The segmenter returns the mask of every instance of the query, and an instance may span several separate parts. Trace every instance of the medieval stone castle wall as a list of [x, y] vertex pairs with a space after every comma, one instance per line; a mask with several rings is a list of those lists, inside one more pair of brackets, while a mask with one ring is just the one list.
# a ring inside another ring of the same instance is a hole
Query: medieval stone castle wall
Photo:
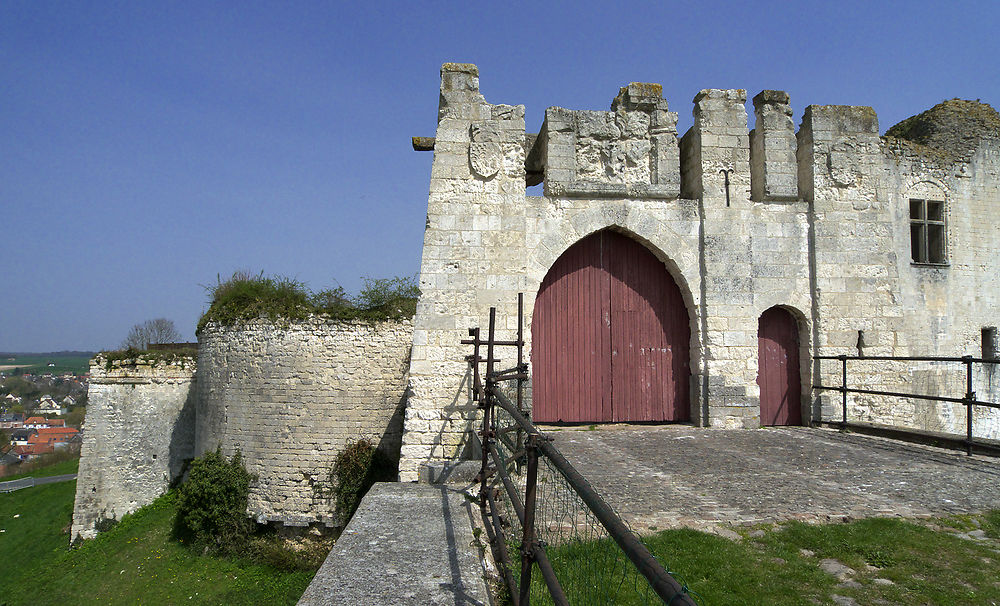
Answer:
[[351, 441], [366, 438], [392, 457], [399, 456], [412, 328], [411, 322], [338, 322], [316, 318], [284, 327], [264, 321], [230, 329], [209, 324], [200, 334], [195, 455], [219, 448], [229, 455], [239, 448], [249, 472], [257, 477], [250, 492], [249, 511], [260, 522], [280, 522], [286, 525], [339, 524], [330, 501], [330, 471], [336, 456]]
[[176, 364], [119, 361], [108, 370], [99, 356], [92, 364], [88, 411], [78, 479], [72, 537], [92, 538], [101, 519], [118, 519], [159, 497], [182, 472], [186, 461], [219, 447], [229, 457], [239, 448], [248, 470], [257, 477], [251, 488], [249, 512], [258, 522], [276, 522], [292, 526], [340, 523], [330, 498], [330, 470], [335, 459], [349, 441], [366, 438], [393, 458], [399, 456], [412, 330], [410, 320], [377, 323], [341, 322], [315, 318], [285, 325], [262, 321], [232, 328], [209, 324], [200, 334], [197, 374], [193, 358]]
[[[634, 83], [623, 88], [608, 112], [549, 108], [539, 134], [525, 134], [523, 106], [489, 104], [479, 92], [478, 68], [467, 64], [444, 65], [420, 281], [422, 295], [415, 318], [410, 397], [400, 479], [416, 480], [422, 463], [459, 457], [468, 452], [473, 408], [467, 396], [461, 340], [470, 326], [482, 326], [492, 305], [507, 323], [502, 338], [513, 338], [516, 293], [525, 292], [528, 349], [534, 296], [550, 267], [573, 243], [603, 228], [623, 232], [645, 245], [664, 265], [681, 290], [690, 315], [692, 421], [712, 427], [758, 427], [760, 390], [756, 383], [758, 318], [773, 305], [785, 308], [798, 320], [805, 419], [834, 419], [838, 402], [808, 388], [817, 381], [833, 385], [840, 379], [836, 364], [813, 362], [812, 355], [856, 355], [860, 330], [867, 355], [980, 356], [982, 329], [997, 325], [1000, 229], [997, 224], [999, 143], [987, 135], [967, 158], [931, 153], [905, 141], [880, 137], [877, 117], [871, 107], [809, 106], [796, 133], [787, 93], [766, 90], [754, 98], [756, 129], [749, 131], [744, 90], [703, 90], [694, 99], [694, 126], [681, 138], [659, 85]], [[903, 391], [923, 386], [961, 397], [965, 388], [951, 389], [963, 369], [932, 364], [859, 363], [853, 385]], [[964, 408], [910, 401], [887, 403], [859, 396], [850, 400], [863, 419], [955, 432], [964, 428]], [[947, 262], [935, 264], [911, 262], [909, 199], [943, 199], [947, 212]], [[990, 365], [976, 369], [980, 399], [997, 398]], [[980, 410], [977, 433], [995, 437], [1000, 430], [997, 411]], [[544, 182], [544, 197], [525, 196], [525, 182]]]
[[[200, 334], [198, 366], [144, 366], [94, 367], [73, 534], [88, 537], [101, 517], [118, 517], [154, 499], [180, 472], [182, 460], [219, 447], [228, 455], [239, 449], [256, 480], [249, 511], [260, 522], [337, 524], [325, 490], [332, 461], [348, 440], [367, 437], [400, 460], [400, 480], [416, 481], [427, 467], [475, 456], [477, 407], [469, 396], [468, 348], [460, 344], [470, 327], [485, 326], [491, 307], [497, 307], [501, 340], [515, 338], [518, 293], [524, 293], [527, 351], [530, 360], [533, 308], [542, 280], [564, 252], [580, 240], [605, 228], [625, 234], [649, 249], [679, 288], [690, 324], [690, 417], [695, 425], [728, 428], [759, 427], [758, 328], [762, 313], [777, 305], [797, 322], [804, 423], [840, 418], [838, 394], [810, 389], [815, 384], [838, 385], [839, 361], [814, 361], [814, 356], [866, 353], [870, 356], [978, 356], [995, 355], [1000, 299], [1000, 132], [955, 132], [956, 145], [946, 150], [880, 135], [877, 116], [870, 107], [808, 105], [797, 131], [788, 94], [766, 90], [752, 98], [755, 126], [749, 130], [745, 90], [707, 89], [694, 96], [694, 125], [682, 136], [658, 84], [634, 83], [622, 88], [608, 111], [548, 109], [539, 133], [526, 133], [523, 106], [489, 104], [481, 94], [475, 65], [446, 63], [441, 72], [441, 92], [420, 276], [421, 295], [413, 321], [366, 324], [315, 319], [283, 326], [261, 321], [233, 329], [210, 325]], [[966, 392], [962, 365], [865, 360], [850, 363], [850, 386], [960, 396]], [[967, 419], [962, 405], [851, 395], [851, 419], [962, 433]], [[911, 250], [911, 202], [934, 199], [944, 204], [942, 257], [915, 263]], [[1000, 402], [1000, 383], [994, 363], [975, 366], [974, 389], [979, 399]], [[1000, 438], [1000, 413], [982, 408], [976, 412], [975, 434]], [[544, 182], [544, 196], [526, 196], [526, 186]], [[991, 328], [993, 352], [984, 351]]]
[[183, 470], [186, 461], [193, 457], [195, 430], [195, 394], [193, 388], [196, 366], [194, 358], [180, 358], [172, 362], [115, 361], [108, 365], [105, 358], [99, 356], [91, 362], [86, 423], [77, 480], [77, 488], [71, 532], [71, 538], [91, 538], [97, 534], [97, 527], [102, 520], [117, 520], [154, 500], [166, 491], [170, 484]]

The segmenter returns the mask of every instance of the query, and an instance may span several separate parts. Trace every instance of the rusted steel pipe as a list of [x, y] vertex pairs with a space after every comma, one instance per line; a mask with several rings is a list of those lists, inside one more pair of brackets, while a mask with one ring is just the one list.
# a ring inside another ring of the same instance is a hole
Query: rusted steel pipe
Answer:
[[647, 580], [655, 593], [662, 599], [671, 603], [695, 606], [694, 602], [679, 583], [673, 578], [624, 524], [614, 511], [593, 488], [589, 483], [527, 419], [515, 409], [512, 403], [502, 394], [497, 393], [493, 395], [495, 403], [505, 409], [517, 424], [521, 426], [530, 434], [539, 435], [538, 448], [547, 457], [594, 514], [630, 560]]
[[[532, 546], [534, 560], [538, 566], [543, 578], [555, 604], [562, 605], [567, 605], [568, 601], [560, 585], [545, 551], [539, 544]], [[503, 466], [499, 464], [499, 455], [491, 444], [491, 453], [496, 463], [497, 474], [503, 483], [509, 499], [520, 524], [524, 524], [524, 509], [517, 490]], [[516, 590], [510, 595], [515, 595]]]
[[507, 493], [508, 498], [517, 516], [519, 523], [523, 525], [525, 515], [524, 508], [517, 490], [505, 468], [502, 464], [496, 451], [495, 446], [490, 444], [490, 453], [494, 459], [496, 466], [497, 474], [501, 480]]
[[491, 546], [499, 557], [502, 563], [501, 567], [505, 582], [508, 588], [508, 594], [511, 598], [515, 606], [520, 606], [517, 602], [518, 588], [511, 571], [511, 562], [507, 548], [495, 501], [493, 497], [492, 488], [486, 493], [484, 501], [485, 505], [481, 509], [481, 513]]
[[537, 470], [538, 464], [537, 435], [529, 435], [526, 441], [527, 461], [527, 473], [525, 491], [525, 502], [524, 521], [522, 527], [522, 553], [519, 603], [523, 605], [530, 605], [530, 589], [532, 564], [535, 558], [536, 541], [534, 527], [537, 487]]
[[672, 604], [683, 604], [689, 606], [697, 606], [684, 589], [663, 567], [652, 555], [649, 551], [625, 525], [613, 510], [593, 488], [589, 483], [550, 442], [542, 440], [538, 444], [539, 449], [552, 463], [590, 509], [641, 574], [646, 578], [654, 592], [665, 602]]
[[847, 360], [846, 356], [841, 356], [842, 368], [842, 383], [841, 387], [842, 401], [842, 421], [845, 425], [847, 421]]
[[823, 360], [839, 360], [845, 357], [847, 360], [864, 361], [916, 361], [939, 362], [965, 362], [967, 359], [974, 363], [997, 363], [996, 359], [966, 356], [960, 357], [913, 356], [875, 356], [867, 355], [863, 356], [841, 355], [816, 355], [812, 359]]

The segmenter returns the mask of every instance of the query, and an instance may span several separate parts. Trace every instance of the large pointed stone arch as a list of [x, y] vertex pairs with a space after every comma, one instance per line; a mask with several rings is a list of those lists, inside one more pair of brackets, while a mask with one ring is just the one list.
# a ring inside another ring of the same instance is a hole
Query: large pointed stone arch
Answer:
[[532, 324], [533, 408], [536, 422], [686, 421], [690, 419], [690, 318], [682, 292], [662, 261], [641, 242], [617, 231], [600, 229], [570, 246], [553, 264], [542, 281], [535, 302]]

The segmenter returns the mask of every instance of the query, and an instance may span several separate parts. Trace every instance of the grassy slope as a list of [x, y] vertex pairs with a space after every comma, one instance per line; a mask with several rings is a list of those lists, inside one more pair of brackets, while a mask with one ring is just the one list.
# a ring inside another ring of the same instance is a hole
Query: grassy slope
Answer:
[[[955, 531], [937, 529], [896, 519], [868, 519], [846, 524], [816, 525], [793, 523], [766, 530], [763, 536], [734, 541], [691, 530], [669, 530], [646, 538], [647, 545], [680, 581], [687, 584], [700, 604], [831, 604], [833, 594], [852, 597], [860, 603], [961, 605], [966, 604], [1000, 604], [1000, 555], [995, 544], [983, 544], [954, 536], [954, 532], [982, 527], [992, 538], [1000, 538], [1000, 510], [985, 515], [936, 520], [936, 524], [955, 527]], [[614, 568], [604, 562], [606, 545], [591, 544], [549, 548], [550, 558], [563, 579], [567, 570], [577, 579], [564, 585], [571, 602], [587, 599], [589, 586], [616, 587], [615, 604], [644, 603], [634, 598], [639, 582], [629, 578], [622, 584], [620, 574], [602, 579], [602, 572]], [[838, 586], [838, 579], [820, 570], [819, 561], [830, 557], [858, 571], [853, 577], [859, 587]], [[550, 603], [540, 583], [533, 590], [532, 603]], [[891, 580], [891, 585], [873, 583], [875, 578]], [[803, 548], [815, 555], [802, 555]]]
[[[16, 558], [0, 558], [0, 604], [169, 604], [295, 604], [313, 576], [311, 572], [282, 572], [273, 568], [196, 554], [170, 537], [175, 508], [172, 494], [160, 498], [153, 504], [126, 518], [113, 529], [71, 551], [66, 549], [68, 536], [61, 531], [70, 521], [75, 481], [52, 485], [32, 488], [0, 496], [0, 527], [7, 527], [7, 532], [0, 535], [0, 554], [19, 554]], [[24, 591], [36, 585], [39, 578], [47, 579], [45, 592]], [[11, 515], [22, 511], [22, 516], [15, 520]]]
[[[860, 520], [849, 524], [811, 525], [796, 523], [765, 529], [764, 535], [735, 541], [690, 530], [667, 531], [645, 538], [652, 551], [697, 594], [700, 604], [772, 604], [831, 603], [831, 594], [851, 596], [863, 603], [1000, 604], [1000, 555], [996, 546], [958, 538], [952, 533], [981, 527], [993, 540], [1000, 540], [1000, 510], [981, 516], [961, 516], [932, 522], [938, 527], [892, 519]], [[62, 530], [69, 525], [76, 482], [63, 482], [0, 495], [0, 581], [0, 604], [112, 603], [267, 604], [295, 603], [313, 576], [310, 572], [284, 573], [273, 568], [196, 554], [170, 538], [175, 508], [170, 494], [122, 521], [118, 526], [70, 552], [66, 548], [68, 537]], [[555, 565], [571, 570], [582, 584], [593, 585], [611, 566], [604, 565], [601, 544], [548, 549]], [[858, 571], [854, 578], [861, 587], [836, 587], [838, 581], [818, 568], [822, 558], [834, 558]], [[41, 578], [46, 580], [46, 592], [25, 592]], [[624, 587], [615, 603], [628, 604], [629, 587]], [[876, 585], [874, 578], [890, 579], [894, 585]], [[569, 582], [565, 587], [570, 594], [581, 589]], [[532, 603], [547, 603], [537, 592]], [[621, 584], [620, 573], [613, 582]]]
[[65, 551], [69, 535], [62, 532], [71, 519], [76, 482], [71, 481], [38, 486], [0, 495], [0, 531], [0, 569], [0, 603], [4, 603], [12, 596], [20, 594], [26, 596], [32, 594], [14, 590], [33, 586], [22, 580], [35, 562], [48, 561]]
[[64, 461], [35, 470], [35, 471], [8, 476], [0, 477], [0, 482], [4, 482], [18, 479], [26, 477], [32, 477], [36, 478], [67, 474], [78, 473], [79, 458], [75, 458], [70, 460]]

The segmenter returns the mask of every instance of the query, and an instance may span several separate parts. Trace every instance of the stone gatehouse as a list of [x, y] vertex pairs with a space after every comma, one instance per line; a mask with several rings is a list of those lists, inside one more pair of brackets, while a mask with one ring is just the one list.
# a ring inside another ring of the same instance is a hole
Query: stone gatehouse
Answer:
[[[178, 478], [186, 460], [218, 447], [228, 456], [238, 448], [258, 480], [252, 488], [249, 513], [259, 521], [297, 525], [338, 523], [324, 488], [332, 461], [349, 440], [366, 437], [400, 459], [400, 480], [416, 481], [423, 470], [474, 455], [476, 407], [470, 399], [464, 339], [469, 327], [486, 326], [490, 307], [497, 307], [501, 340], [515, 336], [518, 293], [524, 293], [531, 411], [538, 422], [679, 421], [712, 428], [807, 423], [839, 415], [838, 405], [811, 385], [838, 383], [840, 364], [819, 364], [816, 355], [949, 356], [996, 355], [1000, 272], [1000, 115], [986, 104], [958, 100], [946, 101], [880, 134], [877, 117], [869, 107], [808, 105], [796, 131], [788, 94], [766, 90], [753, 97], [755, 128], [748, 131], [747, 93], [738, 89], [700, 91], [694, 98], [694, 125], [682, 136], [658, 84], [632, 83], [622, 88], [607, 111], [549, 108], [537, 134], [526, 132], [523, 106], [489, 104], [480, 93], [476, 66], [445, 63], [442, 68], [437, 135], [413, 141], [416, 149], [434, 149], [417, 310], [412, 320], [370, 324], [314, 318], [283, 324], [260, 320], [236, 327], [208, 326], [199, 336], [198, 358], [166, 364], [95, 360], [72, 536], [92, 537], [102, 519], [119, 517], [153, 500]], [[963, 369], [936, 364], [866, 361], [851, 368], [854, 385], [898, 391], [964, 394]], [[850, 400], [852, 418], [953, 432], [965, 430], [965, 409], [959, 405], [857, 397]], [[979, 364], [973, 382], [978, 399], [1000, 402], [994, 364]], [[1000, 438], [1000, 414], [980, 408], [975, 419], [976, 436]], [[527, 188], [540, 184], [545, 195], [527, 195]]]
[[[694, 125], [681, 137], [659, 84], [633, 83], [622, 88], [607, 111], [548, 109], [538, 134], [526, 133], [523, 106], [490, 104], [479, 92], [478, 69], [469, 63], [442, 66], [437, 133], [433, 139], [414, 139], [415, 149], [434, 149], [410, 371], [410, 389], [401, 454], [401, 480], [416, 480], [423, 462], [459, 458], [471, 449], [470, 421], [477, 411], [467, 397], [465, 350], [459, 343], [470, 326], [483, 326], [490, 307], [496, 306], [508, 339], [513, 334], [517, 293], [524, 292], [536, 421], [689, 421], [700, 426], [731, 427], [805, 423], [834, 415], [832, 404], [809, 387], [816, 381], [835, 382], [840, 369], [813, 362], [813, 355], [857, 354], [859, 342], [867, 355], [979, 355], [993, 344], [998, 315], [1000, 215], [1000, 116], [989, 106], [961, 100], [947, 101], [880, 136], [877, 117], [870, 107], [809, 105], [796, 132], [788, 94], [767, 89], [753, 97], [755, 127], [749, 131], [745, 90], [704, 89], [694, 97]], [[890, 405], [855, 399], [869, 419], [954, 431], [964, 426], [964, 408], [901, 401]], [[953, 369], [868, 363], [860, 380], [883, 386], [942, 388], [955, 379]], [[977, 373], [980, 397], [994, 397], [992, 364]], [[994, 411], [984, 411], [976, 430], [996, 437], [1000, 427]], [[544, 196], [526, 195], [526, 186], [544, 183]]]

